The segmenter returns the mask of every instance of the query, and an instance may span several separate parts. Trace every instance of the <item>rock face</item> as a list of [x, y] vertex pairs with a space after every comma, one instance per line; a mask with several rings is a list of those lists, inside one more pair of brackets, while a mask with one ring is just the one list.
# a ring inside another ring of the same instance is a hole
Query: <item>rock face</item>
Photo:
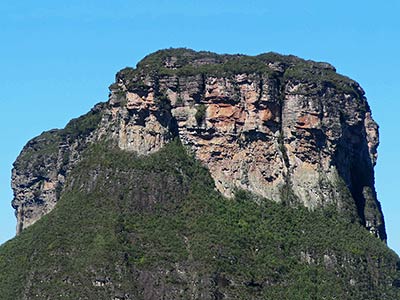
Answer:
[[144, 58], [135, 68], [126, 68], [117, 74], [115, 83], [110, 86], [110, 95], [107, 103], [99, 104], [88, 114], [72, 121], [65, 129], [47, 132], [29, 142], [15, 163], [13, 173], [14, 206], [18, 221], [17, 233], [35, 222], [54, 207], [70, 170], [79, 159], [81, 151], [95, 141], [106, 140], [116, 144], [122, 149], [144, 155], [157, 151], [174, 138], [179, 137], [183, 143], [210, 171], [217, 188], [223, 195], [231, 198], [237, 189], [248, 190], [260, 196], [294, 205], [300, 204], [312, 209], [333, 208], [339, 211], [352, 222], [359, 222], [379, 238], [386, 240], [384, 221], [374, 186], [374, 166], [377, 158], [378, 130], [361, 87], [349, 78], [339, 75], [330, 64], [305, 61], [293, 56], [285, 56], [269, 53], [253, 57], [238, 55], [220, 55], [183, 49], [161, 50]]

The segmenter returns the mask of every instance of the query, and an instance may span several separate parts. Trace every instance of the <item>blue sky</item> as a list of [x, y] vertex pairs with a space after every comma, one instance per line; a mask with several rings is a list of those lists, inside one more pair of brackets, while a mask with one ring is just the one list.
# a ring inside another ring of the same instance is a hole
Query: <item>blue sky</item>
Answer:
[[0, 141], [0, 244], [12, 237], [15, 231], [15, 217], [10, 204], [12, 197], [10, 182], [12, 163], [26, 142], [46, 129], [63, 127], [70, 119], [86, 112], [96, 103], [107, 99], [109, 85], [113, 82], [115, 72], [126, 66], [133, 66], [145, 55], [161, 48], [182, 47], [226, 53], [256, 54], [273, 51], [285, 54], [292, 54], [308, 59], [330, 62], [342, 73], [358, 81], [365, 90], [375, 119], [380, 125], [381, 142], [376, 170], [376, 187], [385, 215], [390, 247], [400, 254], [400, 238], [398, 230], [400, 226], [400, 202], [398, 198], [400, 158], [398, 154], [400, 147], [398, 135], [400, 127], [399, 123], [400, 101], [398, 92], [400, 63], [400, 1], [280, 1], [238, 1], [232, 0], [172, 1], [95, 0], [43, 1], [16, 1], [2, 0], [0, 6], [0, 36], [2, 43], [0, 50]]

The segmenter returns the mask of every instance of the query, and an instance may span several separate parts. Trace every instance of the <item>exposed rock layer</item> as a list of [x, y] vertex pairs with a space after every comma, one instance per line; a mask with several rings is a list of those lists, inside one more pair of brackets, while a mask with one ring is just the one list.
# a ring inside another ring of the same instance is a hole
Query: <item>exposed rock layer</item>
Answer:
[[336, 73], [335, 69], [328, 64], [302, 60], [292, 56], [282, 56], [270, 53], [252, 57], [233, 55], [219, 55], [182, 49], [159, 51], [143, 59], [135, 69], [127, 68], [117, 74], [115, 83], [110, 86], [110, 97], [107, 103], [97, 105], [89, 114], [71, 122], [64, 130], [47, 132], [29, 142], [17, 160], [13, 172], [14, 205], [18, 221], [17, 233], [32, 224], [54, 207], [69, 171], [79, 159], [81, 151], [92, 142], [105, 139], [115, 143], [122, 149], [144, 155], [157, 151], [172, 139], [177, 136], [210, 171], [218, 190], [227, 197], [231, 197], [236, 189], [245, 189], [264, 197], [293, 204], [301, 204], [311, 209], [334, 207], [352, 221], [359, 221], [378, 237], [386, 239], [383, 217], [375, 192], [373, 168], [376, 162], [378, 141], [378, 126], [373, 120], [363, 91], [357, 83]]

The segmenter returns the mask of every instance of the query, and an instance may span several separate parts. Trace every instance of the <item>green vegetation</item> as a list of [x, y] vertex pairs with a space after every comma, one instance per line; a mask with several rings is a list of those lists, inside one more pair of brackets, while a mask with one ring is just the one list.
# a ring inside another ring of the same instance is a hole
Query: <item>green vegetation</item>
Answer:
[[[318, 86], [323, 85], [328, 86], [334, 88], [339, 91], [349, 94], [357, 95], [356, 83], [348, 77], [338, 74], [332, 69], [321, 68], [318, 64], [305, 61], [300, 61], [287, 69], [284, 75], [286, 80], [296, 80], [302, 82], [309, 82], [313, 83], [315, 87], [315, 91], [318, 91]], [[308, 90], [303, 92], [306, 94], [310, 94], [314, 91]]]
[[[175, 49], [160, 50], [147, 56], [137, 64], [137, 69], [128, 68], [123, 70], [120, 77], [125, 79], [130, 78], [134, 79], [140, 77], [140, 74], [148, 74], [160, 76], [169, 76], [173, 75], [184, 76], [194, 76], [204, 74], [221, 77], [244, 73], [263, 73], [267, 74], [271, 73], [271, 69], [257, 56], [236, 55], [220, 55], [215, 53], [204, 51], [197, 52], [189, 49], [179, 48]], [[176, 67], [167, 67], [166, 64], [172, 57], [177, 60], [173, 62]]]
[[154, 101], [156, 105], [159, 109], [162, 112], [166, 112], [170, 111], [171, 107], [171, 103], [165, 91], [162, 92], [158, 93], [155, 98]]
[[[219, 54], [203, 51], [196, 52], [190, 49], [180, 48], [175, 49], [170, 49], [160, 50], [147, 56], [137, 64], [137, 68], [125, 68], [118, 73], [117, 77], [127, 83], [129, 89], [135, 91], [148, 91], [148, 86], [143, 83], [143, 78], [149, 76], [154, 78], [168, 76], [204, 76], [229, 77], [238, 74], [255, 74], [270, 77], [277, 77], [286, 80], [292, 80], [305, 83], [315, 83], [315, 93], [322, 86], [331, 87], [341, 92], [360, 96], [360, 92], [357, 87], [357, 83], [347, 77], [337, 74], [335, 69], [327, 63], [322, 63], [304, 60], [292, 55], [282, 55], [275, 53], [266, 53], [255, 56]], [[279, 71], [269, 66], [272, 64], [278, 64]], [[308, 90], [304, 93], [312, 93], [312, 90]]]
[[101, 109], [93, 109], [87, 113], [77, 118], [71, 120], [61, 132], [60, 132], [63, 137], [67, 136], [70, 138], [75, 139], [79, 137], [84, 137], [88, 136], [91, 132], [95, 130], [100, 122], [102, 116]]
[[[357, 224], [350, 224], [334, 213], [325, 214], [323, 210], [311, 212], [304, 208], [292, 208], [267, 200], [258, 199], [244, 191], [238, 191], [234, 199], [223, 198], [216, 190], [209, 172], [189, 155], [178, 141], [174, 141], [158, 152], [146, 157], [139, 157], [104, 144], [96, 144], [85, 150], [84, 158], [72, 172], [67, 187], [55, 209], [17, 237], [0, 247], [0, 294], [2, 299], [113, 299], [119, 290], [133, 299], [143, 299], [150, 293], [166, 299], [191, 299], [193, 294], [205, 293], [219, 300], [224, 293], [232, 299], [399, 299], [400, 293], [391, 283], [400, 278], [398, 257], [381, 242]], [[105, 286], [95, 286], [99, 282]]]
[[102, 117], [102, 106], [105, 104], [99, 103], [88, 113], [78, 118], [71, 120], [64, 129], [55, 129], [44, 132], [37, 137], [29, 141], [14, 164], [15, 168], [20, 172], [31, 173], [28, 175], [34, 178], [48, 178], [51, 171], [61, 167], [57, 166], [60, 154], [62, 158], [61, 162], [64, 166], [68, 164], [70, 157], [69, 149], [66, 144], [71, 144], [77, 139], [83, 139], [90, 135], [90, 133], [96, 129], [100, 122]]
[[179, 107], [179, 106], [183, 106], [184, 105], [184, 101], [182, 97], [179, 96], [176, 101], [175, 105]]
[[44, 132], [39, 136], [29, 141], [21, 153], [19, 158], [15, 163], [15, 167], [21, 170], [25, 170], [30, 169], [35, 171], [38, 175], [45, 171], [40, 169], [44, 164], [43, 162], [47, 160], [53, 159], [57, 159], [59, 149], [59, 145], [62, 139], [60, 134], [60, 130], [49, 130], [51, 131]]
[[206, 105], [202, 104], [198, 104], [200, 105], [196, 106], [196, 110], [195, 117], [196, 121], [199, 126], [204, 122], [206, 115], [206, 109], [207, 109]]
[[[143, 81], [142, 76], [137, 70], [130, 67], [126, 67], [118, 72], [117, 74], [117, 78], [123, 80], [123, 81], [128, 89], [129, 90], [133, 92], [146, 92], [149, 90], [149, 86], [146, 85]], [[112, 85], [111, 84], [110, 88], [116, 87]]]

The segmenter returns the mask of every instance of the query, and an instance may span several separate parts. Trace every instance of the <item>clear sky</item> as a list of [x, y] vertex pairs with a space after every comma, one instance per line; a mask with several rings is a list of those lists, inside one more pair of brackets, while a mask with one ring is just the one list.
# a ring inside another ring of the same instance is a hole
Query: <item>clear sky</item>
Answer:
[[70, 119], [86, 112], [97, 102], [107, 100], [108, 86], [113, 82], [115, 72], [126, 66], [133, 66], [145, 55], [161, 48], [182, 47], [226, 53], [256, 54], [273, 51], [285, 54], [293, 54], [307, 59], [330, 62], [342, 73], [358, 81], [365, 90], [375, 119], [380, 125], [381, 142], [376, 170], [376, 185], [379, 198], [382, 204], [386, 221], [390, 247], [400, 254], [400, 208], [399, 193], [400, 183], [399, 168], [400, 97], [398, 92], [400, 77], [400, 2], [396, 0], [376, 1], [320, 1], [212, 0], [148, 1], [132, 0], [71, 0], [65, 1], [43, 0], [2, 0], [0, 4], [0, 86], [0, 245], [15, 234], [15, 216], [10, 204], [12, 197], [10, 182], [12, 164], [26, 142], [44, 130], [63, 127]]

